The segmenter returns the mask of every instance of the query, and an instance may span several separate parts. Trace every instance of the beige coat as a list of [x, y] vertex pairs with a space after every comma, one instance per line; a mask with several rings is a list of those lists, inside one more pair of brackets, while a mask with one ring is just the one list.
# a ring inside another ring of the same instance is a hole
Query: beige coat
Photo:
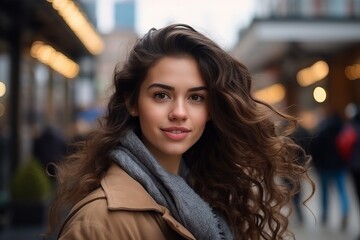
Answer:
[[113, 240], [117, 239], [128, 240], [139, 240], [147, 239], [152, 240], [191, 239], [195, 239], [193, 235], [182, 225], [174, 219], [167, 208], [156, 203], [154, 199], [148, 194], [142, 186], [119, 167], [114, 164], [108, 171], [105, 177], [101, 182], [101, 186], [74, 206], [64, 223], [60, 231], [60, 240], [72, 240], [91, 239], [102, 240], [106, 239]]

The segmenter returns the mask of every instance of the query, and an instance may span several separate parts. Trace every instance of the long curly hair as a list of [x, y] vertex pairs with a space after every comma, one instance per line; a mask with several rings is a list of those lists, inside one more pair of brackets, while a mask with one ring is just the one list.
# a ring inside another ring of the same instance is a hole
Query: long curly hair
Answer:
[[[246, 67], [232, 57], [211, 40], [187, 25], [181, 24], [173, 24], [158, 30], [152, 29], [135, 43], [124, 66], [115, 68], [113, 77], [115, 90], [109, 101], [106, 115], [100, 125], [79, 148], [77, 152], [69, 156], [57, 166], [58, 191], [49, 213], [49, 231], [53, 232], [62, 220], [64, 206], [67, 210], [92, 191], [100, 186], [100, 182], [112, 162], [109, 154], [119, 143], [119, 137], [129, 129], [139, 130], [139, 120], [130, 116], [128, 109], [137, 103], [140, 86], [150, 68], [154, 66], [158, 60], [166, 56], [190, 56], [197, 61], [199, 69], [208, 89], [208, 107], [211, 120], [207, 122], [203, 135], [183, 156], [189, 168], [188, 183], [211, 207], [226, 219], [237, 239], [284, 239], [288, 232], [288, 214], [283, 211], [294, 194], [298, 192], [302, 181], [307, 180], [315, 188], [307, 173], [310, 158], [288, 135], [288, 131], [277, 133], [275, 124], [271, 119], [274, 114], [291, 123], [296, 123], [295, 119], [277, 111], [265, 103], [255, 99], [251, 94], [251, 77]], [[291, 188], [282, 184], [281, 178], [291, 183]]]

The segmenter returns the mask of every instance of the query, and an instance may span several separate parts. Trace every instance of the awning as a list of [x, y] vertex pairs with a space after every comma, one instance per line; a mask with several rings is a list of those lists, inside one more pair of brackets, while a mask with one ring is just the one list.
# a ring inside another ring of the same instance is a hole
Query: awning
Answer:
[[91, 55], [91, 54], [65, 22], [58, 12], [54, 9], [49, 1], [43, 0], [0, 0], [0, 38], [8, 38], [15, 29], [21, 29], [24, 47], [30, 46], [33, 42], [38, 40], [46, 42], [60, 51], [66, 54], [74, 60], [83, 55]]
[[355, 21], [332, 19], [323, 20], [305, 19], [258, 19], [253, 21], [249, 28], [240, 35], [239, 41], [231, 52], [231, 54], [242, 62], [250, 69], [258, 69], [272, 61], [277, 59], [283, 57], [294, 44], [302, 51], [315, 54], [330, 53], [349, 46], [360, 41], [360, 23]]

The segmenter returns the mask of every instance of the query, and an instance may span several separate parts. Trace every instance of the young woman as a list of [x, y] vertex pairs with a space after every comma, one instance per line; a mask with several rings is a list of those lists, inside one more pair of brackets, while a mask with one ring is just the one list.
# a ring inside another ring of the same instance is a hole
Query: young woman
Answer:
[[[86, 141], [81, 150], [70, 156], [57, 170], [59, 189], [55, 200], [50, 210], [50, 232], [59, 232], [59, 239], [274, 239], [284, 239], [288, 230], [288, 219], [283, 209], [298, 190], [301, 181], [305, 179], [312, 183], [307, 174], [307, 160], [304, 165], [296, 163], [302, 149], [286, 136], [277, 134], [270, 113], [274, 113], [288, 121], [294, 120], [277, 112], [267, 105], [253, 98], [251, 94], [251, 78], [246, 68], [213, 42], [189, 26], [176, 23], [158, 30], [152, 29], [135, 44], [124, 67], [115, 70], [114, 77], [115, 90], [109, 102], [107, 114], [102, 124]], [[292, 183], [292, 190], [280, 184], [279, 178], [284, 178]]]

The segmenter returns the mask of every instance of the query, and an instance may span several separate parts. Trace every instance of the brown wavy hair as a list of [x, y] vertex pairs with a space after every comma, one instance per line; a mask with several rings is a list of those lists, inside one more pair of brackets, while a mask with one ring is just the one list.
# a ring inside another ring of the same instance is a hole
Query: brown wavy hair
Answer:
[[[295, 119], [280, 113], [267, 104], [253, 98], [251, 94], [251, 76], [245, 66], [236, 60], [211, 40], [187, 25], [181, 24], [173, 24], [158, 30], [152, 29], [135, 43], [124, 66], [115, 70], [113, 78], [115, 90], [109, 101], [106, 115], [98, 128], [89, 136], [76, 153], [71, 155], [61, 164], [57, 166], [58, 192], [49, 212], [49, 232], [54, 231], [61, 221], [64, 213], [61, 209], [68, 209], [92, 191], [100, 186], [100, 182], [112, 162], [109, 152], [119, 144], [118, 139], [129, 128], [139, 130], [139, 121], [129, 115], [128, 107], [136, 105], [140, 86], [150, 68], [160, 59], [166, 56], [191, 56], [196, 60], [203, 78], [208, 88], [208, 106], [211, 119], [207, 124], [201, 138], [183, 156], [190, 169], [187, 181], [194, 189], [211, 207], [224, 216], [237, 239], [284, 239], [288, 231], [288, 215], [282, 212], [294, 194], [300, 190], [301, 181], [308, 180], [314, 189], [313, 183], [307, 173], [309, 158], [305, 153], [288, 135], [288, 131], [282, 131], [279, 135], [272, 119], [273, 114], [293, 124]], [[284, 185], [279, 179], [284, 179], [291, 183], [292, 188]]]

